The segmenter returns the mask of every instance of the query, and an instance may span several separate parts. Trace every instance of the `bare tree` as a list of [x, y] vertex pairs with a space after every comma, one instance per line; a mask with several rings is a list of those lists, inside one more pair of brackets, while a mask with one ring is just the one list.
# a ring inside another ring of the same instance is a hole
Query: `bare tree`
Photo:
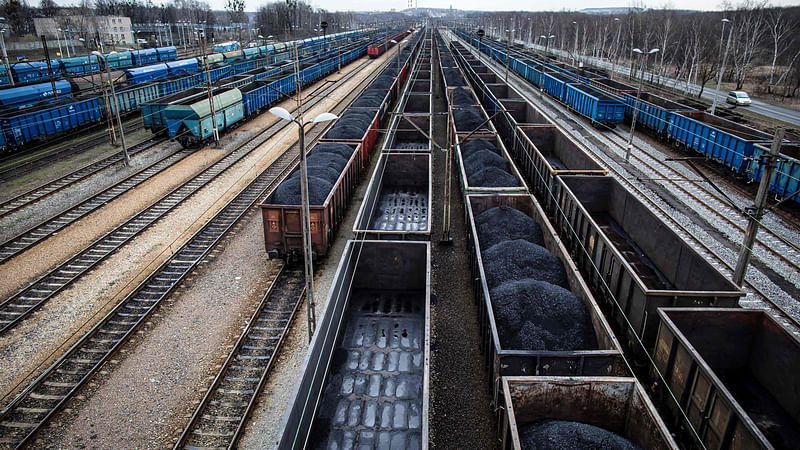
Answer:
[[771, 38], [772, 46], [772, 60], [769, 73], [768, 92], [772, 93], [774, 84], [773, 82], [776, 69], [776, 63], [780, 54], [785, 51], [788, 46], [793, 40], [794, 33], [797, 27], [796, 22], [791, 22], [786, 19], [785, 11], [779, 7], [768, 12], [766, 20], [768, 24], [768, 30]]

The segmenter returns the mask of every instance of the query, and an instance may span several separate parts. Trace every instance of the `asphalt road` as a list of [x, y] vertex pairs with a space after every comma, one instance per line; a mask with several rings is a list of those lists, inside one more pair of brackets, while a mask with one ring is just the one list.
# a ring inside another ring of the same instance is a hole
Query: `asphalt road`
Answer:
[[[793, 110], [788, 108], [772, 105], [756, 99], [752, 99], [752, 104], [748, 106], [740, 106], [737, 108], [746, 108], [750, 111], [768, 117], [773, 118], [796, 125], [800, 125], [800, 111]], [[724, 102], [728, 92], [729, 91], [717, 91], [713, 86], [706, 86], [701, 97], [713, 101], [714, 95], [718, 92], [717, 103], [717, 108], [729, 108], [733, 106]], [[582, 60], [587, 60], [593, 65], [605, 69], [612, 70], [612, 62], [593, 57], [582, 56]], [[672, 87], [676, 86], [682, 90], [686, 90], [686, 82], [669, 78], [662, 78], [665, 85]], [[631, 70], [628, 66], [615, 66], [613, 68], [615, 73], [626, 74]], [[556, 49], [549, 49], [549, 52], [555, 53], [563, 58], [570, 58], [571, 54], [565, 51]], [[514, 41], [520, 44], [535, 48], [540, 51], [544, 51], [544, 46], [531, 45], [522, 41]], [[701, 87], [695, 84], [689, 84], [689, 92], [697, 93]], [[716, 78], [712, 84], [716, 86]], [[651, 74], [647, 72], [647, 78]]]

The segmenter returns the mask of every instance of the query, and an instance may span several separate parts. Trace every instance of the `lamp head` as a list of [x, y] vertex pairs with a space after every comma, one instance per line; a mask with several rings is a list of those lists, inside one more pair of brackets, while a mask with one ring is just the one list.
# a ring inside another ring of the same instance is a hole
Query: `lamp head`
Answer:
[[648, 53], [649, 54], [653, 54], [658, 52], [661, 50], [658, 48], [653, 48], [655, 49], [651, 49]]
[[294, 121], [295, 119], [286, 109], [279, 107], [273, 107], [268, 110], [268, 112], [277, 116], [282, 119], [289, 121]]
[[631, 51], [635, 53], [641, 54], [643, 53], [641, 49], [637, 48], [635, 48]]
[[725, 18], [724, 17], [721, 21], [724, 23], [729, 23], [730, 21], [729, 19]]
[[319, 123], [326, 122], [338, 119], [339, 118], [338, 116], [334, 114], [329, 112], [325, 112], [312, 119], [311, 123]]

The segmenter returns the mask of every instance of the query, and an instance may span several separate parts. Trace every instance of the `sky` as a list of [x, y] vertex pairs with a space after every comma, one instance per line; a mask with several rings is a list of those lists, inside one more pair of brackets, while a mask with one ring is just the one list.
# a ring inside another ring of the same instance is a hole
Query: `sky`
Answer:
[[[470, 10], [515, 11], [523, 10], [530, 11], [543, 11], [578, 10], [586, 8], [609, 7], [624, 7], [631, 6], [634, 2], [623, 0], [601, 2], [590, 0], [562, 0], [545, 2], [526, 0], [495, 0], [490, 2], [485, 0], [416, 0], [419, 7], [446, 8], [452, 7], [458, 9]], [[408, 8], [408, 0], [310, 0], [312, 6], [333, 11], [340, 10], [368, 11], [379, 10], [387, 11], [391, 9], [402, 10]], [[667, 4], [670, 9], [721, 10], [722, 0], [644, 0], [643, 2], [647, 7], [660, 8]], [[785, 6], [800, 5], [800, 0], [771, 0], [771, 4], [775, 6]], [[255, 11], [266, 0], [246, 0], [246, 10]], [[208, 0], [213, 9], [224, 9], [225, 0]], [[731, 0], [735, 4], [740, 2], [736, 0]]]

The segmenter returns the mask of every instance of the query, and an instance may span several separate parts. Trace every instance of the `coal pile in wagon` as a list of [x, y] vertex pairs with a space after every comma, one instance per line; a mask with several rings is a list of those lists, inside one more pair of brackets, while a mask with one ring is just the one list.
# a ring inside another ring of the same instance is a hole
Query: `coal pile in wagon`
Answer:
[[487, 249], [503, 241], [521, 239], [542, 246], [544, 245], [543, 234], [539, 225], [529, 216], [507, 205], [502, 205], [487, 210], [475, 217], [479, 241], [482, 247]]
[[584, 303], [570, 291], [543, 281], [531, 279], [522, 279], [514, 281], [508, 281], [491, 290], [490, 296], [502, 347], [506, 349], [523, 350], [564, 351], [592, 349], [597, 346], [588, 312]]
[[591, 425], [579, 422], [556, 420], [543, 420], [519, 427], [521, 448], [525, 450], [572, 450], [595, 449], [635, 450], [641, 449], [629, 440], [613, 432]]
[[466, 83], [459, 69], [455, 68], [444, 68], [443, 70], [447, 86], [466, 86]]
[[373, 121], [375, 116], [375, 111], [356, 111], [350, 110], [342, 115], [342, 117], [338, 119], [329, 131], [325, 135], [325, 139], [350, 140], [359, 140], [363, 138]]
[[520, 239], [501, 242], [485, 250], [482, 255], [483, 264], [489, 289], [493, 289], [504, 282], [529, 278], [547, 282], [558, 286], [567, 287], [566, 273], [559, 259], [542, 246]]
[[471, 93], [465, 89], [461, 87], [457, 87], [453, 92], [452, 97], [452, 102], [453, 106], [461, 106], [474, 105], [475, 101]]
[[453, 109], [453, 120], [457, 131], [462, 132], [470, 132], [484, 130], [488, 131], [486, 119], [477, 108], [469, 106]]
[[380, 107], [383, 101], [386, 96], [386, 90], [366, 90], [352, 105], [352, 107], [361, 107], [376, 108]]
[[500, 151], [495, 145], [492, 141], [481, 139], [474, 139], [460, 145], [461, 153], [463, 158], [467, 158], [479, 151], [484, 150], [489, 150], [499, 155]]
[[[344, 169], [354, 150], [348, 145], [336, 143], [323, 143], [315, 146], [308, 155], [307, 160], [309, 203], [313, 205], [322, 205]], [[277, 187], [269, 202], [273, 204], [288, 205], [301, 205], [301, 193], [300, 170], [296, 169], [292, 174]]]

